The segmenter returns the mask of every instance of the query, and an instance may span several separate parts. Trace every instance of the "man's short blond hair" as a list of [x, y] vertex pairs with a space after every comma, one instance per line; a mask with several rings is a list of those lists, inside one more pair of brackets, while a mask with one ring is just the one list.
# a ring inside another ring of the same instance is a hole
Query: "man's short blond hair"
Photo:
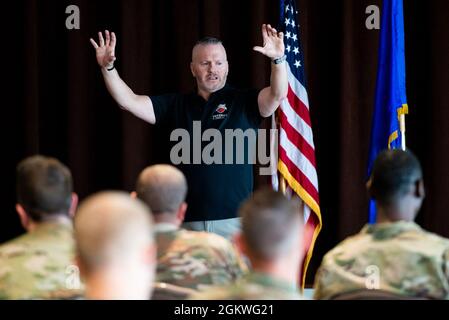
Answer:
[[132, 199], [127, 193], [109, 191], [111, 192], [102, 192], [91, 196], [81, 203], [74, 220], [75, 230], [75, 238], [77, 245], [77, 251], [78, 257], [83, 267], [88, 271], [92, 271], [98, 268], [106, 267], [111, 264], [120, 263], [126, 263], [128, 257], [130, 257], [145, 244], [149, 245], [153, 243], [153, 223], [149, 208], [144, 203], [137, 199]]

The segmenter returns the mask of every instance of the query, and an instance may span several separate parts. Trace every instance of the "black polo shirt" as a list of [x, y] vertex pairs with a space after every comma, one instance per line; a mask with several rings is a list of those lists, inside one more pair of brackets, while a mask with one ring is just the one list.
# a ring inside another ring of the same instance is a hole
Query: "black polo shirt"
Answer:
[[[239, 90], [226, 85], [224, 88], [211, 94], [207, 102], [195, 92], [188, 94], [169, 94], [151, 97], [156, 119], [156, 125], [164, 126], [167, 130], [184, 129], [190, 136], [190, 161], [176, 165], [186, 176], [189, 188], [187, 198], [188, 207], [185, 219], [186, 222], [191, 221], [214, 220], [233, 218], [237, 217], [237, 209], [243, 201], [248, 198], [253, 190], [253, 165], [247, 158], [254, 150], [249, 150], [247, 140], [245, 138], [244, 150], [236, 150], [237, 144], [234, 138], [232, 164], [225, 163], [225, 149], [226, 129], [239, 129], [243, 130], [252, 129], [256, 135], [262, 120], [259, 112], [257, 100], [259, 90]], [[217, 129], [222, 136], [222, 159], [221, 163], [206, 164], [199, 153], [215, 138], [211, 138], [207, 141], [202, 141], [198, 134], [194, 135], [194, 125], [198, 133], [199, 124], [201, 128], [201, 136], [206, 129]], [[239, 165], [236, 152], [244, 152], [244, 163]], [[181, 138], [170, 142], [170, 149], [180, 142]], [[195, 142], [197, 147], [193, 147]]]

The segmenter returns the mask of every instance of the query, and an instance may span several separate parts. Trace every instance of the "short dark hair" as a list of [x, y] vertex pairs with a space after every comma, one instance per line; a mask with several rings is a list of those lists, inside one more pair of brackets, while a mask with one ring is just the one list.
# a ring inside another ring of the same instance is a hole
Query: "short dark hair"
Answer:
[[210, 45], [223, 44], [222, 41], [217, 38], [208, 36], [202, 38], [196, 42], [195, 46], [198, 45]]
[[22, 160], [17, 166], [17, 198], [19, 202], [33, 221], [40, 222], [50, 215], [61, 214], [68, 214], [71, 203], [71, 196], [73, 188], [72, 176], [69, 169], [59, 161], [54, 158], [37, 155]]
[[379, 154], [374, 163], [371, 176], [370, 189], [371, 196], [378, 202], [383, 205], [389, 205], [393, 204], [402, 197], [409, 192], [410, 186], [422, 179], [422, 170], [419, 161], [413, 153], [409, 151], [397, 150], [385, 150]]
[[291, 247], [296, 244], [295, 240], [299, 237], [302, 229], [303, 219], [300, 203], [298, 200], [288, 200], [282, 193], [274, 191], [268, 188], [264, 188], [255, 192], [253, 197], [244, 202], [239, 211], [242, 221], [242, 228], [243, 236], [251, 252], [260, 259], [266, 260], [270, 260], [288, 252]]

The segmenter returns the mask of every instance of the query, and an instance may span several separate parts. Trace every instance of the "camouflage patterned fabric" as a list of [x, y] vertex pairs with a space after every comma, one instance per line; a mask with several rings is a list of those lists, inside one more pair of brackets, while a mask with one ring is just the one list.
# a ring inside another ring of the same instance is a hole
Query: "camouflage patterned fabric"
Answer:
[[272, 277], [266, 274], [252, 272], [247, 274], [240, 280], [233, 284], [227, 286], [211, 288], [212, 289], [195, 294], [190, 298], [194, 300], [300, 300], [304, 299], [300, 294], [296, 285]]
[[243, 275], [247, 268], [232, 244], [224, 238], [215, 234], [204, 232], [189, 231], [184, 229], [178, 229], [174, 226], [161, 232], [161, 225], [156, 225], [156, 236], [158, 256], [157, 277], [157, 281], [197, 290], [201, 290], [210, 285], [224, 285], [234, 281]]
[[72, 228], [69, 223], [65, 224], [52, 222], [54, 223], [41, 223], [34, 230], [8, 242], [0, 246], [0, 299], [40, 299], [49, 295], [50, 291], [65, 290], [67, 277], [66, 272], [68, 266], [73, 265], [74, 243], [72, 235]]
[[358, 234], [347, 239], [326, 254], [316, 276], [314, 299], [329, 299], [340, 293], [345, 293], [360, 289], [378, 289], [403, 296], [439, 299], [449, 299], [449, 240], [423, 230], [416, 223], [402, 221], [401, 222], [367, 225]]

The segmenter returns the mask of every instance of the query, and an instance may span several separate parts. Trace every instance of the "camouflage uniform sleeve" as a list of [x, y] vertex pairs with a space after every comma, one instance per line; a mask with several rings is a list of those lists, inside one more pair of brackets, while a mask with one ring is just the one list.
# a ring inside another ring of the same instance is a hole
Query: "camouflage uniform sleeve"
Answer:
[[344, 292], [359, 288], [360, 287], [347, 269], [348, 265], [341, 265], [342, 261], [338, 262], [339, 252], [334, 250], [329, 252], [325, 255], [316, 275], [314, 283], [314, 292], [313, 299], [330, 299], [336, 295]]
[[1, 258], [0, 259], [0, 300], [4, 300], [11, 299], [8, 288], [7, 280], [10, 275], [12, 271], [7, 268]]
[[323, 282], [325, 278], [323, 275], [326, 273], [325, 268], [322, 264], [317, 271], [316, 274], [314, 282], [314, 292], [313, 299], [324, 299], [324, 296], [323, 287], [327, 286]]
[[199, 291], [191, 295], [186, 299], [190, 300], [229, 300], [229, 293], [227, 289], [227, 287], [221, 287], [215, 286], [202, 291]]
[[232, 275], [234, 280], [238, 279], [248, 271], [248, 267], [243, 258], [233, 244], [229, 242], [225, 247], [227, 247], [225, 250], [227, 253], [229, 264], [229, 271], [231, 275]]
[[244, 262], [244, 261], [235, 247], [232, 243], [224, 238], [211, 234], [207, 234], [205, 239], [210, 245], [210, 256], [208, 257], [210, 270], [209, 271], [213, 280], [212, 279], [212, 284], [221, 285], [232, 283], [239, 279], [247, 272], [248, 268]]
[[16, 261], [20, 262], [24, 253], [24, 249], [19, 245], [12, 244], [8, 244], [0, 247], [0, 300], [16, 299], [19, 297], [15, 295], [17, 285], [15, 282], [17, 278], [15, 275], [20, 268], [20, 264]]
[[445, 277], [449, 283], [449, 247], [443, 254], [443, 270]]

